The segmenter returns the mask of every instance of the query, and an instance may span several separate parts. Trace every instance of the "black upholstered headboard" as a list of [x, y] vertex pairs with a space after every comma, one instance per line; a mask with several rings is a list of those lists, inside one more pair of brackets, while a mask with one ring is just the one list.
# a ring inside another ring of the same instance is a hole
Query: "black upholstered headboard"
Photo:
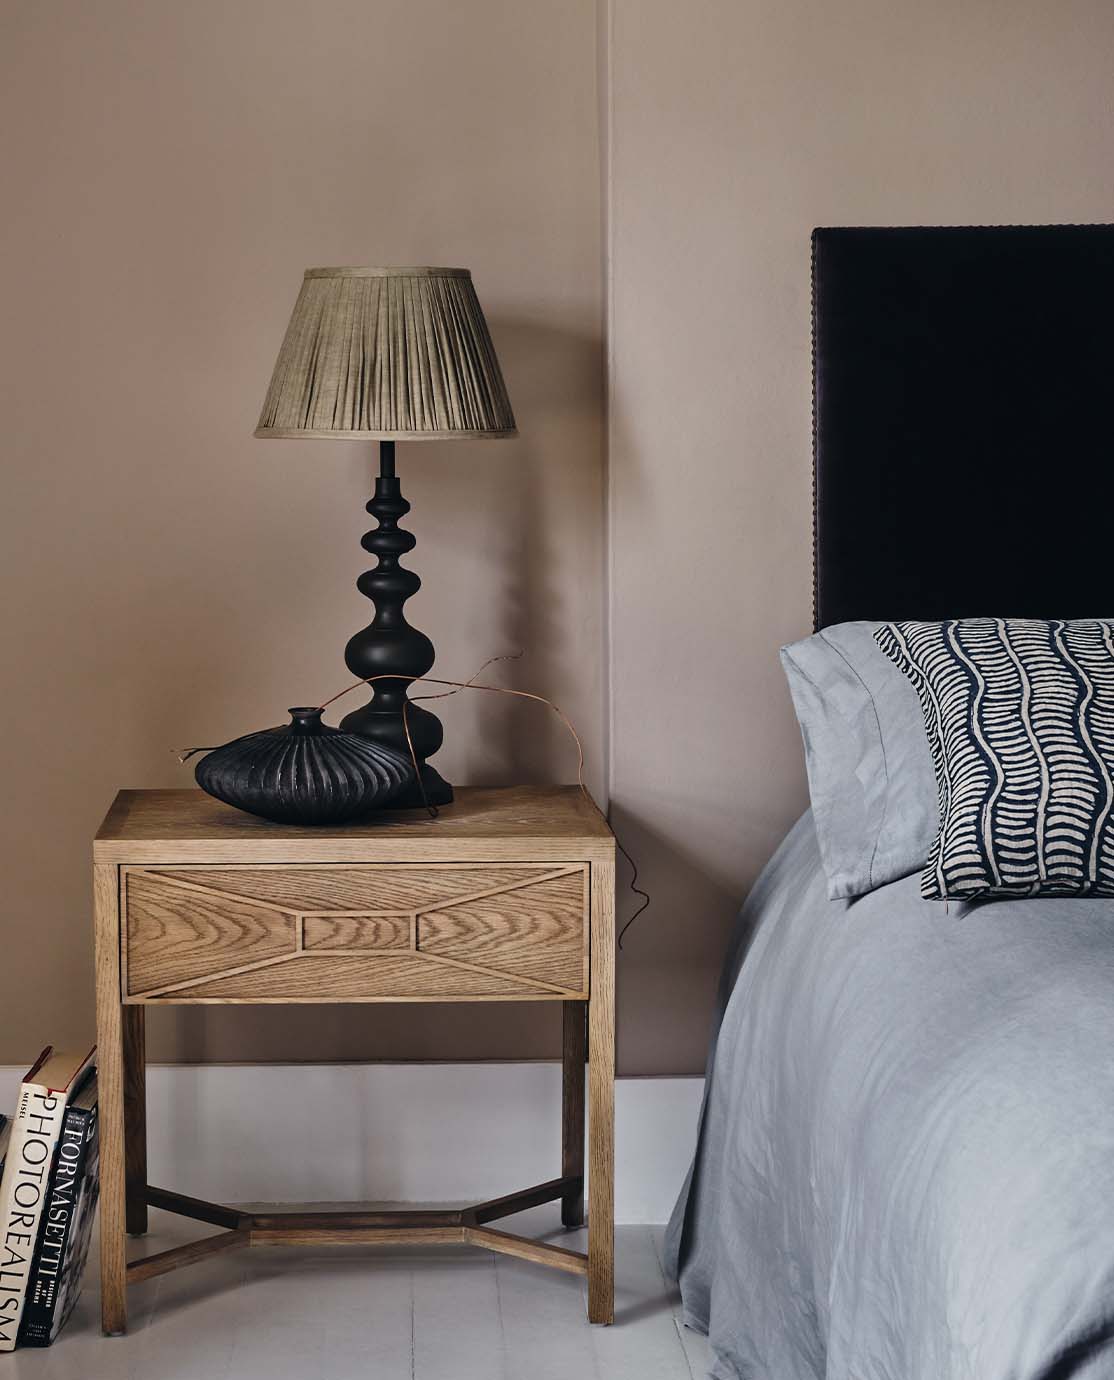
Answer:
[[1114, 225], [988, 228], [819, 228], [813, 235], [815, 463], [815, 620], [817, 628], [852, 619], [940, 618], [983, 615], [1049, 617], [1114, 616]]

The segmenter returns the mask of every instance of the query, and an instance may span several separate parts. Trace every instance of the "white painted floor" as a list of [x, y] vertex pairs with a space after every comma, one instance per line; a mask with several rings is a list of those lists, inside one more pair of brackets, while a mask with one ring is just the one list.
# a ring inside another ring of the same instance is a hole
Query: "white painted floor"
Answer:
[[[709, 1362], [707, 1340], [680, 1325], [678, 1295], [661, 1270], [662, 1227], [618, 1227], [616, 1319], [612, 1327], [592, 1327], [586, 1321], [583, 1279], [474, 1248], [258, 1248], [221, 1255], [130, 1289], [131, 1329], [123, 1339], [100, 1336], [96, 1263], [91, 1262], [78, 1308], [57, 1342], [47, 1350], [22, 1349], [0, 1358], [0, 1380], [269, 1380], [560, 1380], [704, 1380]], [[211, 1228], [152, 1210], [150, 1235], [130, 1245], [135, 1254], [154, 1252], [210, 1232]], [[586, 1249], [585, 1233], [560, 1229], [556, 1204], [504, 1220], [507, 1229]]]

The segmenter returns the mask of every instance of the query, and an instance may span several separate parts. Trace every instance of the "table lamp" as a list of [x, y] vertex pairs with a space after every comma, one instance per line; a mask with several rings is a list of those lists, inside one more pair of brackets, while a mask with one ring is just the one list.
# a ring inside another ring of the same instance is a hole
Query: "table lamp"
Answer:
[[402, 496], [395, 468], [395, 441], [504, 438], [516, 434], [515, 421], [491, 338], [467, 269], [437, 267], [329, 267], [308, 269], [278, 356], [255, 437], [285, 439], [378, 440], [380, 468], [367, 510], [379, 524], [362, 538], [362, 547], [377, 558], [377, 565], [360, 576], [356, 586], [375, 605], [372, 622], [348, 641], [344, 661], [355, 677], [392, 676], [371, 686], [371, 700], [342, 719], [341, 727], [408, 753], [407, 724], [421, 778], [391, 808], [450, 803], [453, 789], [427, 761], [443, 743], [443, 728], [435, 714], [408, 702], [409, 682], [430, 672], [435, 656], [432, 641], [406, 621], [403, 604], [420, 588], [420, 577], [402, 566], [399, 559], [415, 547], [415, 537], [397, 525], [411, 507]]

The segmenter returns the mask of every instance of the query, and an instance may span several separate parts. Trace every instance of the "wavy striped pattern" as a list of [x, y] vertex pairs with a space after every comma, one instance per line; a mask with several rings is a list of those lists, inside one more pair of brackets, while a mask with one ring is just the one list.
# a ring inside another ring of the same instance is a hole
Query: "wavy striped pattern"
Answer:
[[274, 370], [255, 435], [262, 437], [452, 438], [514, 435], [515, 421], [489, 331], [468, 270], [436, 268], [373, 269], [323, 268], [307, 270]]
[[1114, 624], [1101, 620], [1052, 621], [986, 618], [942, 622], [899, 622], [882, 625], [874, 634], [879, 646], [912, 681], [921, 701], [940, 795], [940, 827], [922, 875], [921, 891], [926, 898], [970, 898], [1000, 895], [1114, 895]]

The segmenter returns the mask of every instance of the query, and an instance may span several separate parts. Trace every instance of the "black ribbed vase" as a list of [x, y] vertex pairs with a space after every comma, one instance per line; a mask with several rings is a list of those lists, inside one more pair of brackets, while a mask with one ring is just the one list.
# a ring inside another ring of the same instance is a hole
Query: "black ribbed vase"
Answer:
[[291, 708], [291, 724], [246, 735], [209, 752], [195, 767], [196, 784], [215, 798], [244, 811], [278, 823], [309, 825], [338, 824], [387, 804], [415, 778], [410, 757], [365, 737], [323, 724], [321, 708]]

